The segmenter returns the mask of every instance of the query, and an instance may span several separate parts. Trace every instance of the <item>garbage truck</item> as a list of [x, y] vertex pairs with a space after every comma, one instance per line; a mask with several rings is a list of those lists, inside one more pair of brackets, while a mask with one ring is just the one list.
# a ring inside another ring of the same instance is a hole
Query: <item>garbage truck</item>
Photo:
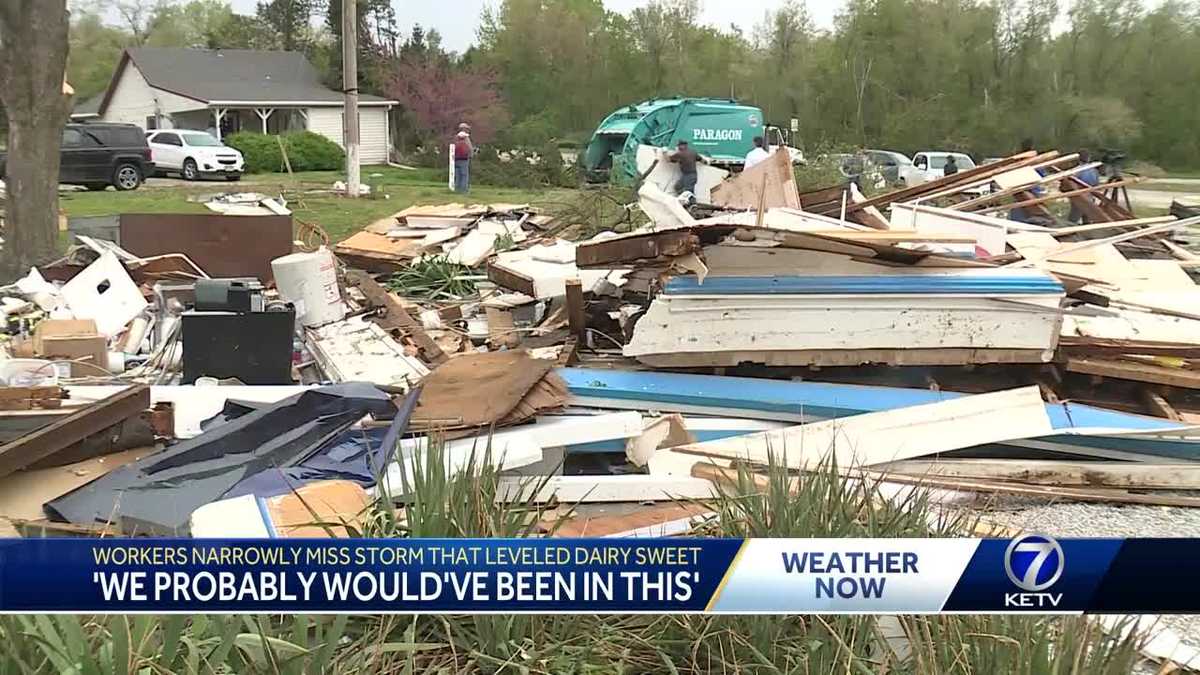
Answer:
[[639, 145], [647, 145], [659, 148], [673, 149], [679, 141], [687, 141], [694, 150], [711, 160], [714, 165], [737, 170], [744, 162], [746, 154], [753, 148], [753, 137], [764, 136], [772, 148], [786, 149], [794, 163], [803, 163], [801, 151], [787, 145], [780, 128], [764, 125], [762, 109], [741, 104], [733, 99], [707, 98], [670, 98], [649, 100], [621, 108], [606, 117], [592, 136], [582, 158], [585, 178], [590, 182], [614, 182], [627, 185], [635, 182], [639, 175], [636, 158]]

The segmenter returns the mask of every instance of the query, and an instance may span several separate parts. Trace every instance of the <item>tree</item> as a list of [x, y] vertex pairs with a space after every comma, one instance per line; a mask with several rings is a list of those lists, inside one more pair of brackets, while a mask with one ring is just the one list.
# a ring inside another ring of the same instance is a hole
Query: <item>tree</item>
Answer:
[[67, 62], [69, 21], [65, 0], [7, 0], [0, 4], [0, 96], [8, 117], [8, 150], [5, 165], [5, 179], [7, 194], [7, 213], [2, 256], [0, 260], [0, 278], [13, 279], [29, 266], [43, 262], [55, 255], [58, 217], [58, 180], [62, 131], [68, 118], [71, 98], [67, 93], [64, 77]]
[[257, 6], [257, 17], [267, 28], [277, 36], [279, 47], [286, 51], [294, 51], [303, 50], [307, 45], [311, 19], [316, 7], [315, 0], [261, 0]]
[[453, 68], [448, 64], [431, 60], [408, 59], [394, 62], [385, 85], [386, 94], [399, 102], [411, 116], [415, 127], [426, 139], [449, 140], [460, 122], [471, 123], [473, 139], [486, 143], [493, 139], [498, 129], [508, 124], [509, 114], [499, 90], [496, 76], [488, 71]]

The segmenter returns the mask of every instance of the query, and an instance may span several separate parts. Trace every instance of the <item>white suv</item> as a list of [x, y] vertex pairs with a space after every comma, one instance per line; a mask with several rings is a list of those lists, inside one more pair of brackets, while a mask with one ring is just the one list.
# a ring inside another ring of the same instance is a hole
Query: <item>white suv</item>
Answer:
[[924, 151], [913, 156], [911, 165], [902, 167], [899, 178], [909, 187], [917, 185], [944, 177], [944, 169], [948, 157], [953, 156], [957, 167], [960, 172], [975, 168], [975, 163], [967, 154], [948, 152]]
[[160, 173], [177, 173], [187, 180], [197, 180], [205, 176], [223, 176], [228, 180], [239, 181], [244, 169], [244, 159], [240, 151], [226, 146], [210, 134], [202, 131], [178, 130], [162, 130], [147, 133], [147, 141], [151, 150], [156, 169]]

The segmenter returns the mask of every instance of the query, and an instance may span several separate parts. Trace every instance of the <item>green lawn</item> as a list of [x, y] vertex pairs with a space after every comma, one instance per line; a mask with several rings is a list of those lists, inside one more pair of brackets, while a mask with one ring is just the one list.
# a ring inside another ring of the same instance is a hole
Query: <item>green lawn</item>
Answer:
[[322, 226], [334, 241], [340, 241], [372, 222], [414, 204], [469, 203], [529, 203], [549, 208], [568, 199], [577, 191], [566, 189], [546, 189], [530, 190], [475, 186], [466, 198], [449, 191], [444, 178], [434, 169], [407, 170], [373, 166], [362, 169], [362, 183], [381, 186], [379, 198], [345, 199], [329, 192], [333, 183], [345, 176], [340, 172], [304, 172], [289, 176], [285, 174], [263, 174], [247, 175], [238, 183], [215, 181], [188, 183], [174, 181], [166, 184], [154, 181], [133, 192], [66, 192], [61, 195], [60, 206], [70, 216], [88, 216], [142, 213], [207, 212], [201, 201], [187, 200], [223, 192], [252, 191], [272, 195], [283, 193], [296, 219]]

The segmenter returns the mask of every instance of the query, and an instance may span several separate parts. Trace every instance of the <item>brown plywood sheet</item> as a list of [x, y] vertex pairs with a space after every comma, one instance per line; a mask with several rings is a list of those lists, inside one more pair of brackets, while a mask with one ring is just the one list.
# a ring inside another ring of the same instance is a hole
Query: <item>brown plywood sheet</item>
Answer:
[[524, 349], [480, 354], [468, 354], [452, 358], [441, 365], [423, 381], [420, 399], [412, 417], [411, 427], [418, 428], [460, 429], [490, 425], [506, 418], [553, 368], [555, 362], [532, 358]]
[[712, 191], [712, 202], [719, 206], [748, 209], [784, 207], [801, 209], [801, 201], [788, 152], [776, 151], [770, 158], [715, 187]]
[[217, 214], [122, 214], [120, 218], [120, 246], [132, 254], [142, 257], [179, 253], [187, 256], [212, 278], [235, 277], [256, 277], [265, 283], [272, 280], [271, 260], [292, 253], [293, 229], [292, 216], [236, 216]]

